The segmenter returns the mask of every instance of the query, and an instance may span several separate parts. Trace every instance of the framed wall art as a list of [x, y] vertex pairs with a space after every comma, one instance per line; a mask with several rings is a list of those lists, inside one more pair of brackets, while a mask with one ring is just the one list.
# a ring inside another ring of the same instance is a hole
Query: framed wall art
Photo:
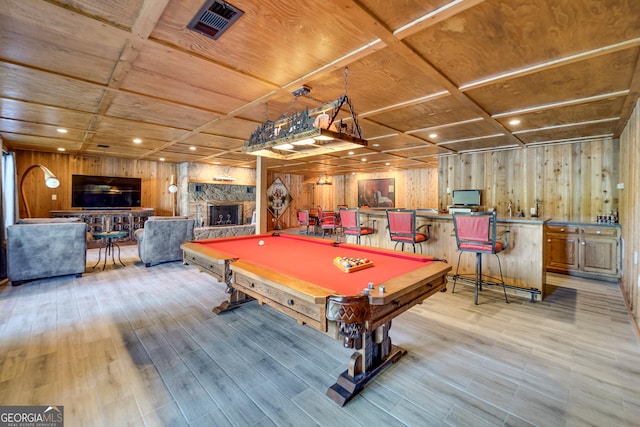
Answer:
[[267, 209], [269, 212], [275, 219], [277, 221], [287, 209], [293, 199], [284, 183], [277, 177], [271, 184], [267, 190]]
[[395, 178], [386, 178], [384, 179], [378, 179], [358, 180], [358, 206], [363, 207], [395, 207]]

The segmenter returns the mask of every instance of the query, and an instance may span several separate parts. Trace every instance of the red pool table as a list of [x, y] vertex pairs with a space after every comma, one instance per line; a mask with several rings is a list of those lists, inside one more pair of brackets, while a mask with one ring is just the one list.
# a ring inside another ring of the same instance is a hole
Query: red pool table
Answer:
[[[447, 274], [452, 268], [445, 262], [426, 256], [294, 235], [276, 233], [229, 238], [193, 241], [182, 244], [184, 261], [209, 273], [227, 285], [228, 300], [212, 310], [217, 314], [233, 309], [249, 301], [257, 300], [259, 304], [267, 304], [305, 324], [335, 338], [343, 338], [345, 345], [356, 350], [350, 360], [349, 367], [328, 390], [327, 395], [342, 406], [359, 392], [377, 373], [407, 352], [393, 345], [388, 335], [392, 319], [435, 293], [446, 290]], [[371, 260], [372, 266], [347, 273], [333, 261], [340, 257]]]

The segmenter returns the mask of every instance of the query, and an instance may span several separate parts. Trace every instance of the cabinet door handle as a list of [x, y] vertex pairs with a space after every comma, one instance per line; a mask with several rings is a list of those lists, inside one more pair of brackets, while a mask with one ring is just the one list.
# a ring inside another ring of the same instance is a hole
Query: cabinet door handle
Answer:
[[581, 245], [585, 246], [587, 244], [585, 243], [587, 242], [583, 241], [582, 240]]
[[548, 239], [547, 242], [550, 243], [551, 243], [551, 239]]
[[561, 228], [560, 231], [563, 232], [566, 230], [563, 228]]

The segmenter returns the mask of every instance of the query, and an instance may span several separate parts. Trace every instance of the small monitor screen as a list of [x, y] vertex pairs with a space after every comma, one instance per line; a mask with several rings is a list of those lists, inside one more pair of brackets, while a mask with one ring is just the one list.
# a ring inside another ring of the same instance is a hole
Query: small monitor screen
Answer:
[[454, 190], [452, 194], [452, 199], [453, 205], [460, 206], [480, 206], [481, 196], [480, 190]]

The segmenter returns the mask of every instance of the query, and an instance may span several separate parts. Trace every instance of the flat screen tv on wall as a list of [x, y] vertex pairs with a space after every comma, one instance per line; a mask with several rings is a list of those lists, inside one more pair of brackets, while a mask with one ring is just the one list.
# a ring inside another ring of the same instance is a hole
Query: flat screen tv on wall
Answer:
[[72, 175], [72, 207], [88, 209], [128, 209], [136, 207], [141, 207], [141, 178], [136, 178], [105, 176]]

